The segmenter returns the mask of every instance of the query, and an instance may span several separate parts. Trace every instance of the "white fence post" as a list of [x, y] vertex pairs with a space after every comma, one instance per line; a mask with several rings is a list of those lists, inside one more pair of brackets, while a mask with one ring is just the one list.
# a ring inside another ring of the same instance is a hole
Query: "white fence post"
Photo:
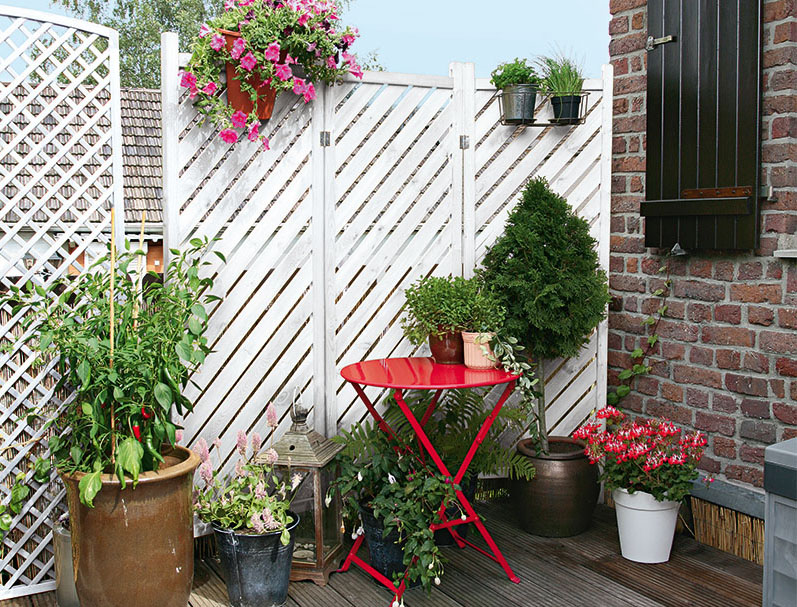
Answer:
[[179, 208], [177, 192], [179, 169], [178, 147], [179, 141], [178, 118], [179, 92], [173, 80], [177, 77], [179, 56], [179, 38], [176, 32], [164, 32], [161, 36], [161, 97], [162, 163], [163, 179], [162, 183], [163, 199], [163, 251], [164, 273], [172, 257], [170, 249], [180, 247]]
[[475, 98], [476, 94], [475, 67], [473, 63], [455, 63], [450, 64], [449, 72], [453, 79], [454, 135], [455, 146], [452, 151], [453, 179], [452, 184], [452, 193], [454, 208], [451, 220], [461, 228], [452, 230], [454, 241], [454, 263], [458, 264], [456, 273], [468, 278], [472, 276], [475, 265], [475, 165]]

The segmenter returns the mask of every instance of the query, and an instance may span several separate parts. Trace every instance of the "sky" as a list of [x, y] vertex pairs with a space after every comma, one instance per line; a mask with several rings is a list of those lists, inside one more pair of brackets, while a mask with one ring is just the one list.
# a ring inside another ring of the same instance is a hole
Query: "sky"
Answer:
[[[453, 61], [474, 62], [477, 77], [488, 77], [498, 63], [521, 57], [534, 58], [540, 55], [564, 53], [580, 62], [587, 77], [599, 77], [602, 64], [608, 62], [608, 0], [502, 0], [498, 1], [472, 0], [352, 0], [344, 21], [359, 28], [361, 36], [353, 49], [362, 55], [376, 49], [380, 63], [389, 71], [441, 75], [448, 75], [448, 64]], [[3, 4], [53, 12], [48, 0], [0, 0]]]

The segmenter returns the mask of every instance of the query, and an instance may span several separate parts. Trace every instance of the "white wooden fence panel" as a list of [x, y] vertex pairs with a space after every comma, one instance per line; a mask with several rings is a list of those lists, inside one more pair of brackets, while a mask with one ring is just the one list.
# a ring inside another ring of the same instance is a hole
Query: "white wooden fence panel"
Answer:
[[[121, 130], [117, 33], [107, 28], [59, 16], [5, 6], [0, 8], [0, 289], [30, 281], [44, 286], [64, 275], [70, 267], [79, 268], [82, 255], [92, 244], [109, 242], [112, 208], [117, 209], [117, 239], [123, 235]], [[32, 478], [29, 466], [39, 455], [47, 455], [41, 440], [48, 436], [39, 421], [28, 427], [25, 420], [29, 409], [54, 414], [69, 401], [69, 395], [53, 390], [58, 378], [54, 361], [43, 361], [22, 342], [24, 311], [14, 315], [5, 307], [0, 310], [0, 340], [11, 349], [0, 356], [0, 501], [7, 504], [16, 474], [24, 471], [31, 493], [0, 546], [0, 568], [3, 572], [0, 600], [54, 589], [52, 530], [54, 519], [64, 511], [63, 492], [56, 484], [37, 484]]]
[[[170, 150], [167, 201], [175, 218], [166, 231], [173, 243], [184, 243], [194, 236], [220, 237], [213, 247], [229, 256], [227, 265], [213, 265], [218, 293], [227, 297], [211, 313], [209, 332], [215, 350], [196, 378], [196, 412], [186, 420], [187, 440], [222, 438], [222, 456], [230, 463], [237, 428], [266, 430], [261, 418], [268, 401], [277, 401], [283, 426], [290, 396], [297, 387], [306, 403], [314, 405], [316, 426], [329, 434], [365, 416], [365, 409], [337, 372], [349, 362], [428, 351], [411, 347], [400, 330], [404, 289], [422, 275], [470, 274], [498, 235], [523, 186], [532, 176], [543, 175], [588, 220], [601, 248], [601, 259], [607, 261], [603, 219], [607, 213], [606, 150], [606, 86], [602, 80], [590, 80], [586, 123], [568, 127], [536, 126], [518, 128], [500, 125], [497, 100], [487, 81], [474, 79], [472, 64], [452, 64], [450, 77], [368, 72], [361, 82], [350, 78], [336, 87], [317, 87], [319, 95], [310, 108], [288, 93], [278, 96], [274, 117], [266, 125], [271, 132], [273, 150], [265, 153], [242, 142], [226, 148], [210, 127], [197, 127], [193, 106], [178, 90], [177, 73], [164, 72], [164, 102], [172, 98], [172, 127], [164, 121], [164, 150]], [[545, 363], [550, 429], [567, 433], [598, 404], [598, 369], [605, 368], [605, 342], [599, 330], [577, 358]], [[546, 122], [552, 110], [547, 102], [539, 108], [538, 120]], [[385, 391], [368, 388], [366, 394], [378, 401]], [[321, 145], [321, 133], [329, 133], [330, 146]], [[175, 49], [171, 63], [164, 57], [164, 66], [177, 64]]]

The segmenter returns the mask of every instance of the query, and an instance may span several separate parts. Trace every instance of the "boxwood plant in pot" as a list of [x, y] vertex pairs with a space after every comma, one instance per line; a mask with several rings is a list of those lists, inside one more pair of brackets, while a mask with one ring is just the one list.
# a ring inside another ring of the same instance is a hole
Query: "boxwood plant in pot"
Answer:
[[428, 340], [432, 355], [436, 362], [442, 364], [460, 364], [464, 362], [464, 355], [461, 331], [467, 328], [465, 324], [468, 316], [473, 285], [461, 277], [449, 277], [428, 276], [420, 279], [405, 290], [406, 306], [405, 315], [400, 319], [405, 336], [417, 347]]
[[341, 475], [331, 484], [330, 492], [338, 492], [342, 498], [344, 516], [352, 531], [352, 540], [363, 534], [369, 549], [371, 566], [394, 584], [397, 604], [400, 598], [399, 586], [405, 577], [407, 585], [421, 584], [428, 592], [433, 584], [439, 584], [445, 560], [434, 540], [434, 534], [429, 528], [444, 501], [451, 502], [458, 486], [409, 453], [406, 442], [398, 435], [394, 441], [371, 421], [357, 423], [332, 439], [345, 446], [337, 457]]
[[[609, 298], [605, 273], [599, 266], [595, 240], [590, 236], [588, 223], [574, 214], [565, 199], [553, 192], [543, 178], [535, 178], [528, 183], [518, 204], [509, 215], [504, 231], [484, 257], [482, 275], [486, 285], [496, 293], [507, 311], [504, 331], [525, 345], [535, 365], [538, 378], [544, 377], [544, 359], [576, 356], [605, 315]], [[548, 437], [545, 415], [544, 382], [540, 381], [536, 390], [536, 408], [532, 422], [532, 438], [521, 441], [517, 449], [533, 459], [537, 474], [533, 481], [515, 483], [514, 488], [523, 527], [536, 535], [555, 536], [575, 535], [588, 527], [597, 497], [596, 471], [590, 467], [583, 454], [583, 445], [570, 437]], [[508, 347], [514, 350], [512, 342], [503, 342], [500, 349], [503, 356]]]
[[607, 405], [575, 432], [573, 436], [587, 441], [585, 452], [591, 464], [600, 464], [602, 468], [601, 479], [612, 493], [615, 502], [622, 557], [636, 562], [653, 563], [666, 562], [669, 558], [680, 505], [692, 487], [692, 481], [698, 477], [697, 464], [702, 456], [706, 443], [706, 436], [699, 432], [684, 433], [669, 421], [660, 419], [632, 421], [616, 408]]
[[[302, 481], [301, 474], [295, 473], [284, 480], [274, 473], [273, 466], [277, 460], [277, 453], [271, 446], [260, 455], [262, 439], [256, 431], [249, 438], [244, 431], [238, 431], [236, 448], [238, 458], [233, 472], [224, 474], [221, 470], [222, 461], [217, 446], [214, 450], [219, 457], [219, 468], [214, 469], [208, 445], [201, 438], [196, 447], [202, 462], [198, 469], [202, 485], [196, 487], [195, 510], [201, 520], [212, 525], [231, 603], [235, 607], [247, 607], [251, 605], [266, 607], [278, 607], [284, 605], [287, 598], [294, 544], [293, 531], [299, 523], [299, 517], [289, 509], [293, 493]], [[271, 403], [267, 409], [266, 416], [276, 427], [276, 414]]]
[[192, 452], [176, 445], [176, 428], [171, 414], [189, 414], [193, 404], [182, 394], [190, 375], [203, 362], [209, 350], [204, 333], [207, 326], [206, 305], [217, 298], [209, 294], [213, 280], [201, 277], [202, 256], [209, 247], [208, 240], [194, 239], [186, 252], [175, 251], [162, 283], [155, 276], [143, 281], [144, 252], [127, 248], [118, 258], [112, 242], [109, 257], [100, 258], [83, 274], [55, 281], [48, 287], [13, 287], [7, 295], [17, 312], [24, 314], [29, 345], [47, 357], [58, 356], [59, 385], [74, 389], [74, 396], [48, 424], [50, 432], [49, 450], [66, 485], [70, 516], [77, 591], [82, 605], [157, 605], [185, 607], [190, 593], [193, 570], [193, 541], [191, 507], [191, 478], [199, 460]]
[[584, 79], [582, 69], [575, 61], [567, 57], [562, 55], [555, 57], [544, 57], [539, 61], [543, 71], [542, 86], [545, 93], [551, 97], [551, 103], [555, 122], [562, 124], [574, 124], [580, 121], [582, 100], [581, 93]]
[[[276, 95], [281, 92], [291, 92], [307, 103], [316, 97], [315, 83], [334, 83], [348, 73], [361, 78], [363, 74], [355, 56], [348, 52], [358, 34], [355, 29], [339, 27], [339, 14], [334, 2], [319, 0], [282, 1], [278, 0], [225, 0], [223, 12], [215, 19], [201, 26], [193, 43], [191, 59], [181, 75], [181, 86], [186, 87], [198, 110], [218, 128], [220, 137], [227, 143], [235, 143], [242, 134], [250, 141], [259, 140], [268, 150], [270, 140], [260, 131], [261, 121], [271, 118]], [[223, 98], [223, 74], [226, 74], [227, 100]]]
[[491, 84], [501, 91], [499, 98], [502, 110], [502, 121], [508, 124], [530, 124], [534, 122], [534, 114], [536, 103], [536, 97], [540, 84], [540, 79], [533, 66], [527, 59], [516, 58], [512, 61], [500, 64], [491, 72]]

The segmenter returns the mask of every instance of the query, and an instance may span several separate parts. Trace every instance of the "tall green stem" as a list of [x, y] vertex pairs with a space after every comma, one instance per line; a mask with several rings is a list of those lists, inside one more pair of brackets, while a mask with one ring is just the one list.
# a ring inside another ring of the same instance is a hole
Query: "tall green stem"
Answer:
[[538, 356], [535, 372], [538, 379], [537, 414], [537, 418], [540, 443], [543, 453], [548, 453], [549, 449], [546, 416], [545, 390], [544, 369], [544, 360]]

